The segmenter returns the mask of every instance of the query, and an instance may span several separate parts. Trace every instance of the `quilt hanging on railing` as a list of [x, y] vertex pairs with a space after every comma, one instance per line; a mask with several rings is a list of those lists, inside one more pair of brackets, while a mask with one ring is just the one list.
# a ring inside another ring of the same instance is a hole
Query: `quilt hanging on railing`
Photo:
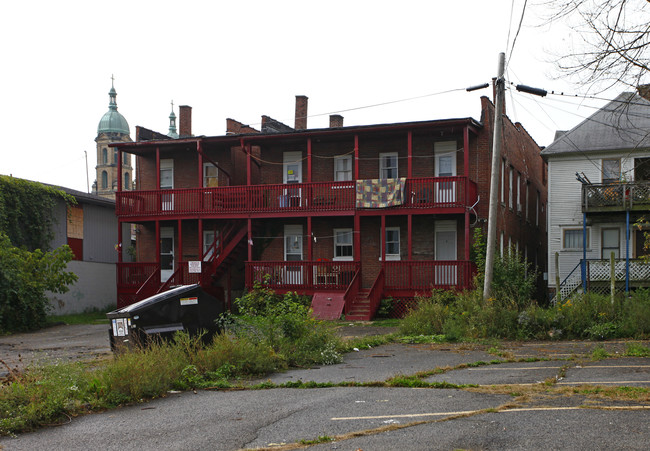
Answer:
[[356, 208], [383, 208], [402, 205], [404, 201], [404, 194], [406, 178], [393, 178], [391, 179], [369, 179], [356, 181]]

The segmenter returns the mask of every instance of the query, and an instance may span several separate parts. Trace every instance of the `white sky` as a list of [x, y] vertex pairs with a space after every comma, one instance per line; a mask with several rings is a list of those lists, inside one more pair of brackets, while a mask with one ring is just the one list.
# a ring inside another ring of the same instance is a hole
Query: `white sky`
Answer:
[[[344, 110], [457, 89], [488, 82], [497, 74], [498, 52], [509, 54], [525, 0], [515, 0], [511, 21], [512, 0], [399, 1], [369, 0], [233, 1], [69, 1], [38, 0], [5, 2], [0, 17], [0, 40], [2, 47], [0, 122], [0, 173], [87, 191], [84, 151], [88, 152], [91, 186], [95, 178], [97, 124], [108, 108], [111, 74], [115, 75], [118, 108], [129, 123], [133, 140], [136, 124], [167, 134], [171, 104], [192, 106], [194, 135], [224, 135], [227, 116], [257, 127], [264, 113], [293, 127], [295, 95], [309, 96], [309, 115], [308, 128], [328, 127], [328, 113], [342, 112], [345, 126], [465, 117], [480, 119], [480, 95], [492, 96], [491, 88], [469, 93], [461, 91], [353, 111]], [[507, 81], [567, 93], [579, 93], [578, 88], [553, 78], [552, 54], [566, 49], [572, 37], [564, 26], [538, 27], [540, 8], [530, 2], [506, 72]], [[540, 98], [509, 90], [506, 99], [508, 116], [522, 123], [541, 146], [549, 145], [556, 129], [571, 129], [605, 102], [554, 96]], [[601, 95], [612, 99], [619, 92]]]

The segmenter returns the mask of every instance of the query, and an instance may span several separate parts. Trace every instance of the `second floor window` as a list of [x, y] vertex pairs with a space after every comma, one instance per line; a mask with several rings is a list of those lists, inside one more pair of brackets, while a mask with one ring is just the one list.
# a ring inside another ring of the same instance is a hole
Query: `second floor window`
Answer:
[[108, 164], [108, 153], [107, 148], [103, 148], [102, 151], [102, 164]]
[[346, 156], [339, 156], [334, 159], [334, 181], [348, 181], [352, 180], [352, 158], [351, 154]]
[[213, 165], [209, 163], [205, 163], [203, 169], [203, 187], [219, 187], [218, 178], [218, 169]]
[[398, 154], [395, 152], [391, 153], [380, 153], [380, 172], [379, 177], [380, 179], [397, 178], [398, 176]]
[[615, 183], [619, 181], [621, 177], [621, 164], [620, 159], [602, 159], [602, 183], [605, 184], [611, 183]]

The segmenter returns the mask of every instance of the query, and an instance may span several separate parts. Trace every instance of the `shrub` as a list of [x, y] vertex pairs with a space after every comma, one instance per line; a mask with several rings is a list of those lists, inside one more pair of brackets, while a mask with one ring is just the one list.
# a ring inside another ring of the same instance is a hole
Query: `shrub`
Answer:
[[12, 246], [7, 235], [0, 231], [0, 332], [32, 330], [41, 327], [45, 324], [48, 311], [50, 305], [45, 292], [63, 293], [68, 291], [68, 285], [77, 280], [77, 276], [70, 272], [65, 271], [67, 263], [73, 258], [70, 248], [66, 245], [49, 252], [44, 252], [38, 249], [32, 252], [25, 249]]

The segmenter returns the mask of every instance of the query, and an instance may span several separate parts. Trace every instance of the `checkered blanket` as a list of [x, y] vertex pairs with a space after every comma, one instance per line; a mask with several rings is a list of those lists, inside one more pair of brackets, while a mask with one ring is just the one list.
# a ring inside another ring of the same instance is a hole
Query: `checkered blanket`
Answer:
[[383, 208], [401, 205], [404, 201], [404, 194], [406, 178], [396, 178], [394, 179], [369, 179], [356, 181], [356, 208]]

